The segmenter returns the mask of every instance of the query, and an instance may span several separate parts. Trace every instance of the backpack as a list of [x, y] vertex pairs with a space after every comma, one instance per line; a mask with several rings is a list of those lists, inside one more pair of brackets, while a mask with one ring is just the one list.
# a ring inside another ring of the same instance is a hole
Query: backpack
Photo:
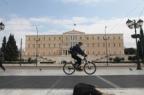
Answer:
[[70, 47], [68, 51], [71, 55], [73, 52], [73, 47]]
[[77, 83], [79, 84], [75, 85], [73, 93], [73, 95], [102, 95], [102, 93], [95, 88], [95, 86], [89, 84], [81, 83]]

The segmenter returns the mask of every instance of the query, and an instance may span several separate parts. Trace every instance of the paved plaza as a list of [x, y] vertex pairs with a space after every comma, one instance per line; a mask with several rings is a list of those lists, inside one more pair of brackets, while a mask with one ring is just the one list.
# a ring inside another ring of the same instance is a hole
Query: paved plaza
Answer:
[[97, 86], [95, 87], [101, 91], [101, 92], [112, 95], [143, 95], [144, 91], [144, 86], [143, 82], [144, 78], [144, 70], [138, 70], [137, 71], [135, 67], [98, 67], [96, 72], [94, 75], [90, 76], [86, 75], [83, 71], [81, 72], [76, 71], [73, 75], [69, 76], [68, 76], [63, 73], [62, 68], [46, 68], [38, 67], [28, 68], [30, 69], [20, 67], [12, 68], [7, 67], [7, 71], [3, 72], [0, 68], [0, 93], [3, 95], [72, 95], [74, 85], [81, 82], [87, 83]]

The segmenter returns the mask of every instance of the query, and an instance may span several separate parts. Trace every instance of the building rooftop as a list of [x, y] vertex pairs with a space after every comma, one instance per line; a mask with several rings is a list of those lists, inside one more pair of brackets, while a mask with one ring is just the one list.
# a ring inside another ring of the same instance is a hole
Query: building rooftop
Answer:
[[[76, 30], [73, 29], [73, 30], [65, 32], [62, 34], [48, 34], [44, 35], [43, 33], [43, 35], [39, 34], [39, 36], [55, 36], [68, 35], [86, 35], [84, 34], [89, 35], [106, 35], [104, 34], [94, 34], [90, 33], [92, 34], [88, 33], [90, 34]], [[124, 35], [121, 33], [109, 33], [111, 34], [108, 33], [106, 34], [110, 36], [111, 35]], [[37, 36], [35, 35], [25, 35], [28, 36]]]
[[77, 34], [75, 35], [81, 34], [79, 35], [84, 34], [85, 34], [85, 32], [81, 32], [76, 30], [73, 30], [63, 33], [65, 35], [70, 35], [68, 34], [72, 35], [70, 34]]

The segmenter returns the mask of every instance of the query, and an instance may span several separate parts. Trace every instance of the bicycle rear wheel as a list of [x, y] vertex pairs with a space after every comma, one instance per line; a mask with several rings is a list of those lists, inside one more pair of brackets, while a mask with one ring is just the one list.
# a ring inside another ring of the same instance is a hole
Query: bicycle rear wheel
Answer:
[[85, 64], [84, 67], [84, 72], [89, 75], [91, 75], [95, 73], [96, 71], [96, 65], [94, 63], [90, 62], [89, 62]]
[[65, 63], [63, 67], [63, 70], [65, 74], [70, 75], [74, 73], [75, 71], [75, 69], [72, 63]]

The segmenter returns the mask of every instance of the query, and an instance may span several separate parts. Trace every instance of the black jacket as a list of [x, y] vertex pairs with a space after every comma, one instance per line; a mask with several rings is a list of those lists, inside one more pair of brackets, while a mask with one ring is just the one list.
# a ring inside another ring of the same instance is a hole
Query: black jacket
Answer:
[[79, 54], [84, 56], [85, 55], [86, 55], [83, 50], [82, 50], [78, 44], [76, 44], [76, 45], [70, 48], [70, 52], [72, 55], [76, 55]]
[[2, 51], [0, 49], [0, 61], [3, 61], [4, 59], [4, 55]]

